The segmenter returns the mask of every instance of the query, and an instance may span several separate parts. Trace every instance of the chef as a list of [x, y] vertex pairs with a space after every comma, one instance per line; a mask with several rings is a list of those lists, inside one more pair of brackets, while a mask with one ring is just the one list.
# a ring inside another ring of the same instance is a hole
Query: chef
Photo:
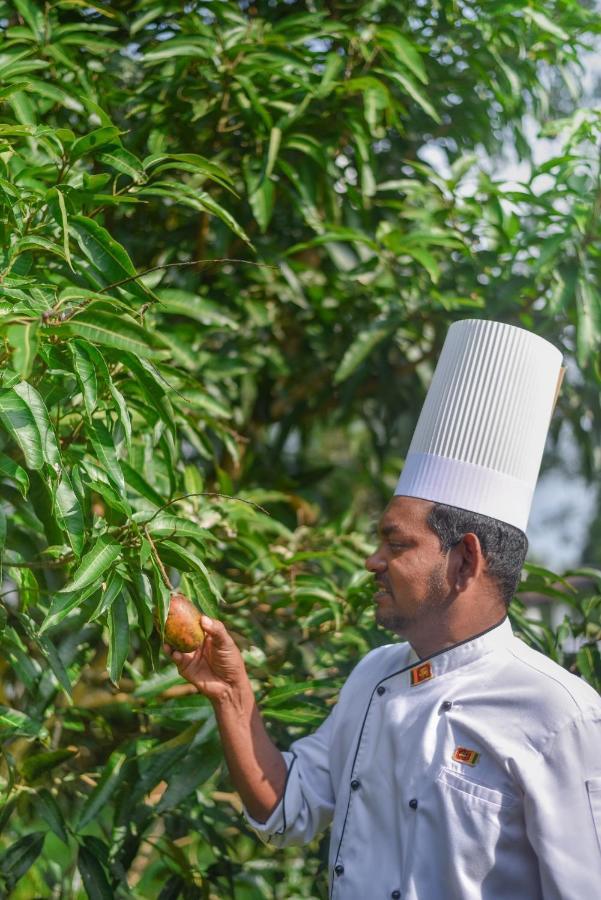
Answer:
[[171, 654], [181, 674], [212, 700], [230, 773], [244, 803], [246, 818], [263, 841], [276, 847], [306, 843], [331, 824], [329, 867], [331, 899], [352, 900], [588, 900], [601, 895], [601, 700], [590, 686], [513, 636], [506, 610], [519, 580], [527, 548], [525, 528], [561, 375], [561, 355], [550, 343], [520, 328], [485, 320], [464, 320], [451, 325], [393, 498], [380, 519], [378, 547], [365, 563], [375, 579], [376, 621], [405, 639], [370, 651], [350, 674], [331, 713], [314, 734], [296, 741], [283, 754], [274, 746], [263, 724], [239, 652], [222, 624], [203, 617], [207, 637], [203, 652]]

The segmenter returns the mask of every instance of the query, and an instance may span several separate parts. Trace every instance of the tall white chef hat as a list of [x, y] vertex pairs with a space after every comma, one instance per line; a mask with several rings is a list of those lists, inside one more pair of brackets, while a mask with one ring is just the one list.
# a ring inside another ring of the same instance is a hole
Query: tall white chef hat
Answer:
[[498, 519], [525, 531], [551, 416], [563, 374], [561, 353], [547, 341], [523, 329], [498, 322], [482, 320], [462, 320], [450, 327], [423, 407], [395, 493], [451, 505]]

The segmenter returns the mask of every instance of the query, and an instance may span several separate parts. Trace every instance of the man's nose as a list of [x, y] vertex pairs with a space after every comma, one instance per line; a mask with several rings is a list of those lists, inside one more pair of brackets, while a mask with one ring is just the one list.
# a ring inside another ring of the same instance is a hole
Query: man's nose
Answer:
[[377, 550], [366, 559], [365, 566], [367, 570], [375, 574], [382, 574], [386, 568], [386, 563], [381, 555], [379, 550]]

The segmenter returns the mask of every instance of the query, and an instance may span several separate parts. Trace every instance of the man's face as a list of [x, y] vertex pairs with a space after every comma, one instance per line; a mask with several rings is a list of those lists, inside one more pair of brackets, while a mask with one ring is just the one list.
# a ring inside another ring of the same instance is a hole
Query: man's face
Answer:
[[442, 555], [438, 537], [427, 525], [427, 516], [433, 506], [431, 502], [408, 497], [395, 497], [388, 505], [379, 523], [379, 547], [366, 561], [366, 568], [375, 575], [377, 593], [373, 596], [376, 603], [376, 623], [400, 634], [409, 636], [416, 626], [436, 610], [441, 611], [450, 600], [453, 586], [449, 580], [447, 572], [448, 555]]

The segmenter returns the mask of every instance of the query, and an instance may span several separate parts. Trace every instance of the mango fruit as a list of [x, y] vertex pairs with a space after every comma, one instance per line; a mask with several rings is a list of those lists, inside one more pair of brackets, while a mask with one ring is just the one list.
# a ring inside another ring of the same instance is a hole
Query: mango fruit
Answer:
[[166, 641], [172, 648], [185, 652], [191, 652], [202, 646], [204, 639], [204, 632], [200, 623], [201, 612], [185, 595], [177, 592], [171, 594], [169, 609], [165, 624], [164, 636]]

